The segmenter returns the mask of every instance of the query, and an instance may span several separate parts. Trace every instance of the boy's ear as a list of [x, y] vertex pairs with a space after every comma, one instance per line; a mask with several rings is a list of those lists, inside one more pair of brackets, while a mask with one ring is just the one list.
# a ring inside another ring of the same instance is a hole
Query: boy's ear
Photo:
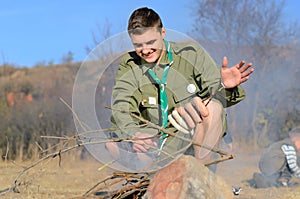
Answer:
[[162, 27], [161, 32], [163, 39], [166, 35], [166, 31], [165, 27]]

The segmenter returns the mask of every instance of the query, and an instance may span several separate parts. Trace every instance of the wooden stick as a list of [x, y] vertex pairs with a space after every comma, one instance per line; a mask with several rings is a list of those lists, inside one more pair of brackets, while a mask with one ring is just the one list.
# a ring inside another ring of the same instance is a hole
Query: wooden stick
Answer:
[[150, 121], [147, 120], [132, 113], [127, 111], [116, 109], [114, 109], [110, 107], [106, 106], [106, 108], [117, 111], [130, 114], [131, 116], [136, 118], [148, 125], [148, 126], [153, 127], [164, 133], [169, 135], [172, 136], [176, 137], [184, 141], [188, 142], [192, 142], [192, 144], [206, 149], [217, 153], [221, 155], [228, 155], [227, 152], [225, 152], [221, 150], [214, 147], [209, 147], [205, 145], [199, 143], [193, 140], [180, 136], [177, 134], [160, 126], [150, 122]]
[[222, 156], [221, 157], [210, 162], [205, 164], [205, 166], [210, 166], [210, 165], [225, 161], [230, 159], [234, 159], [234, 155], [232, 154], [228, 155]]

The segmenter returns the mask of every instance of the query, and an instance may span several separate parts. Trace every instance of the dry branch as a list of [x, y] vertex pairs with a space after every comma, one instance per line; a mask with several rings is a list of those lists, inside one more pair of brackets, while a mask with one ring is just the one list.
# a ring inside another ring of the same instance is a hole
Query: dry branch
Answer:
[[11, 187], [4, 189], [0, 190], [0, 195], [1, 195], [8, 192], [16, 192], [17, 188], [21, 183], [19, 182], [19, 178], [23, 175], [29, 170], [33, 168], [42, 162], [48, 159], [52, 158], [59, 157], [59, 163], [60, 165], [61, 158], [61, 154], [65, 153], [69, 151], [79, 147], [83, 145], [79, 143], [75, 145], [58, 151], [47, 155], [44, 157], [43, 157], [29, 165], [23, 168], [17, 175], [14, 179], [12, 184]]
[[[121, 112], [130, 114], [131, 116], [136, 118], [148, 125], [148, 126], [153, 127], [164, 133], [170, 135], [168, 136], [173, 136], [178, 138], [182, 140], [187, 142], [191, 142], [192, 144], [203, 148], [219, 154], [222, 156], [224, 155], [228, 155], [227, 152], [226, 152], [214, 147], [209, 147], [207, 146], [190, 139], [180, 136], [177, 134], [160, 126], [153, 123], [145, 119], [134, 114], [130, 112], [118, 109], [114, 109], [110, 107], [106, 106], [106, 108], [116, 111], [120, 111]], [[147, 139], [149, 139], [148, 137]]]
[[[146, 191], [150, 181], [150, 176], [155, 172], [140, 172], [136, 173], [115, 173], [111, 176], [102, 181], [97, 183], [86, 192], [82, 196], [90, 196], [90, 194], [97, 194], [99, 191], [107, 189], [111, 186], [121, 184], [121, 188], [116, 189], [101, 196], [97, 197], [98, 198], [112, 197], [117, 198], [122, 198], [135, 195], [133, 196], [137, 197], [143, 195]], [[10, 187], [0, 190], [0, 196], [8, 192], [18, 192], [18, 187], [23, 184], [19, 180], [21, 176], [31, 169], [38, 165], [42, 162], [48, 159], [59, 157], [59, 166], [61, 161], [61, 156], [62, 154], [82, 146], [87, 145], [104, 143], [111, 142], [130, 142], [134, 143], [141, 139], [148, 139], [153, 138], [159, 136], [159, 134], [152, 136], [154, 137], [127, 139], [116, 138], [110, 139], [106, 139], [101, 141], [93, 142], [83, 142], [80, 138], [80, 134], [70, 137], [65, 136], [61, 137], [53, 136], [44, 136], [44, 138], [53, 139], [58, 139], [63, 140], [65, 144], [71, 141], [76, 141], [75, 145], [65, 148], [67, 146], [63, 145], [62, 149], [53, 153], [47, 155], [27, 166], [23, 167], [23, 169], [18, 173]], [[212, 151], [220, 154], [221, 158], [215, 160], [205, 165], [206, 166], [224, 161], [230, 159], [231, 159], [235, 156], [229, 155], [225, 152], [218, 149], [205, 146], [190, 139], [182, 137], [149, 121], [134, 114], [128, 113], [133, 117], [137, 118], [144, 123], [143, 126], [146, 125], [157, 129], [169, 135], [170, 136], [174, 136], [178, 138], [188, 142], [194, 145], [199, 146]], [[93, 132], [103, 132], [111, 130], [116, 130], [115, 128], [111, 128], [98, 130], [87, 130], [86, 126], [79, 120], [79, 118], [69, 105], [61, 99], [70, 109], [78, 121], [82, 128], [86, 130], [82, 135]], [[161, 152], [168, 156], [165, 158], [176, 158], [172, 155], [167, 153], [162, 150]], [[176, 152], [175, 155], [183, 152], [183, 149]], [[165, 159], [153, 163], [151, 164], [156, 164], [160, 161], [164, 161]], [[7, 157], [8, 149], [6, 155]], [[98, 186], [102, 185], [102, 187]], [[143, 169], [146, 170], [147, 168]]]
[[[150, 177], [151, 173], [115, 173], [100, 182], [99, 182], [86, 192], [83, 196], [86, 197], [94, 195], [97, 195], [99, 199], [110, 197], [113, 198], [124, 198], [130, 196], [136, 195], [136, 196], [140, 195], [141, 196], [145, 193], [150, 182]], [[109, 187], [111, 190], [114, 185], [118, 185], [115, 187], [123, 187], [121, 188], [116, 188], [110, 191], [107, 191]]]

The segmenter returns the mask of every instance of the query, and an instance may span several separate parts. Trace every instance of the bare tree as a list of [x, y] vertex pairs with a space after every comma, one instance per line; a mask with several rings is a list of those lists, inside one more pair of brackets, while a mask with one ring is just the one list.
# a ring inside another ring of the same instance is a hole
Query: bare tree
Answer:
[[112, 24], [106, 19], [104, 24], [102, 25], [98, 23], [97, 26], [97, 32], [92, 32], [92, 38], [93, 44], [90, 46], [86, 46], [85, 51], [86, 49], [87, 54], [91, 52], [98, 44], [107, 39], [111, 36], [112, 36]]
[[[262, 123], [257, 124], [257, 119], [260, 113], [266, 113], [267, 106], [271, 106], [272, 110], [277, 109], [271, 105], [279, 104], [277, 99], [278, 91], [270, 80], [273, 78], [270, 75], [282, 65], [285, 65], [289, 55], [289, 48], [295, 50], [295, 45], [299, 44], [299, 27], [296, 21], [291, 23], [284, 21], [283, 13], [285, 4], [284, 0], [280, 1], [272, 0], [268, 1], [262, 0], [233, 0], [229, 1], [219, 0], [195, 0], [196, 4], [195, 8], [195, 23], [191, 35], [199, 41], [205, 40], [206, 47], [214, 57], [222, 57], [221, 53], [225, 53], [235, 63], [245, 58], [250, 60], [254, 63], [256, 71], [252, 78], [255, 80], [245, 86], [251, 94], [248, 93], [248, 98], [243, 106], [243, 115], [234, 118], [234, 113], [231, 117], [232, 123], [236, 124], [243, 123], [238, 127], [232, 128], [248, 130], [252, 132], [252, 139], [255, 145], [261, 137], [266, 135], [269, 129], [270, 122], [263, 123], [266, 125], [261, 126]], [[244, 109], [247, 105], [249, 109]]]
[[256, 62], [258, 61], [264, 63], [262, 60], [268, 60], [268, 58], [274, 54], [273, 50], [278, 50], [278, 46], [285, 44], [289, 41], [297, 41], [297, 36], [298, 25], [296, 21], [288, 26], [283, 17], [283, 9], [285, 5], [285, 0], [279, 1], [272, 0], [268, 1], [262, 0], [233, 0], [229, 1], [215, 0], [196, 0], [195, 15], [196, 20], [191, 34], [198, 39], [203, 39], [216, 42], [221, 43], [228, 49], [245, 46], [252, 49], [252, 60], [254, 57]]

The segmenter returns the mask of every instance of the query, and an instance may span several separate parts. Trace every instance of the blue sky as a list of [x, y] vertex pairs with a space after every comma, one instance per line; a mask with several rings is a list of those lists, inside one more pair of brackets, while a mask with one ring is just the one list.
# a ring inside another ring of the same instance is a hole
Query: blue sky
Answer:
[[[0, 64], [9, 63], [19, 66], [33, 66], [39, 62], [49, 62], [60, 63], [62, 59], [69, 51], [74, 52], [74, 61], [83, 61], [87, 54], [84, 47], [93, 45], [92, 36], [92, 32], [98, 33], [97, 25], [105, 25], [107, 20], [111, 25], [113, 35], [125, 31], [129, 15], [137, 8], [143, 6], [151, 7], [161, 15], [164, 24], [167, 28], [185, 33], [190, 30], [193, 22], [192, 11], [193, 0], [91, 0], [53, 0], [49, 1], [37, 0], [18, 1], [14, 0], [2, 0], [0, 3]], [[300, 13], [298, 9], [300, 6], [300, 1], [296, 0], [287, 0], [284, 13], [287, 20], [296, 20], [300, 21]]]

